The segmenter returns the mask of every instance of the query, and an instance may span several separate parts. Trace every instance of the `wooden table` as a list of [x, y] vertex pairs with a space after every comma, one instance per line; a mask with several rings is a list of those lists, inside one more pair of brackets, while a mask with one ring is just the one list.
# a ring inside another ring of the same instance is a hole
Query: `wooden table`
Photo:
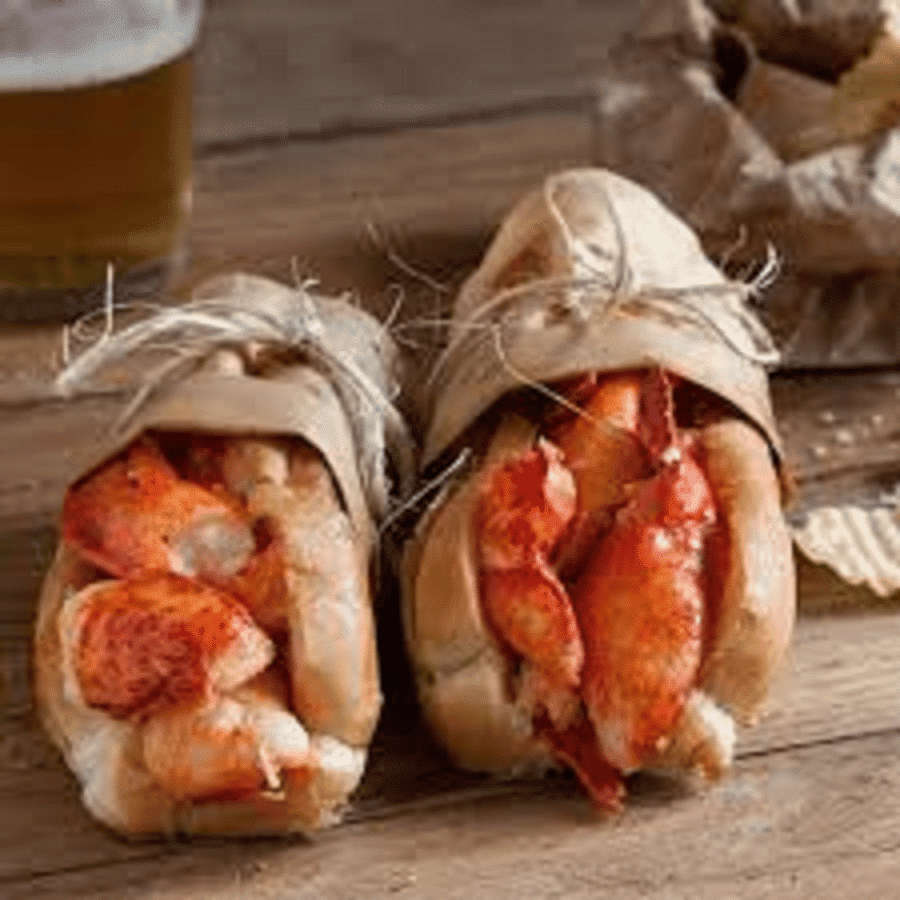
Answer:
[[[801, 562], [801, 610], [791, 662], [765, 723], [742, 737], [736, 770], [729, 780], [699, 795], [647, 776], [636, 781], [627, 810], [618, 817], [597, 817], [569, 780], [498, 784], [452, 773], [421, 731], [403, 674], [388, 674], [389, 703], [367, 778], [348, 823], [314, 840], [127, 844], [92, 824], [79, 804], [74, 783], [34, 725], [28, 688], [28, 644], [36, 592], [54, 542], [53, 521], [71, 462], [122, 398], [121, 384], [64, 403], [51, 397], [46, 385], [59, 357], [59, 329], [31, 326], [0, 333], [0, 896], [8, 898], [354, 898], [359, 897], [500, 898], [855, 898], [895, 897], [900, 874], [900, 607], [843, 585], [822, 569]], [[401, 3], [213, 0], [199, 56], [196, 208], [191, 279], [237, 266], [289, 278], [293, 264], [331, 291], [356, 290], [371, 310], [385, 310], [400, 285], [411, 310], [435, 303], [475, 260], [505, 209], [544, 173], [590, 161], [589, 73], [604, 46], [633, 13], [628, 2], [585, 4], [488, 3], [469, 0], [413, 6]], [[900, 477], [900, 371], [778, 376], [774, 386], [789, 456], [804, 502], [888, 487]]]

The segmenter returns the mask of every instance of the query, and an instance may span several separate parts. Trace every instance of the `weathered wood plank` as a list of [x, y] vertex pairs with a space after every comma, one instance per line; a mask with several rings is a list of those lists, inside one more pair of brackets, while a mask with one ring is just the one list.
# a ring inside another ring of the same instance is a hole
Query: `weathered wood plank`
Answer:
[[[28, 639], [37, 584], [53, 546], [52, 515], [66, 479], [119, 402], [115, 395], [34, 404], [59, 361], [57, 330], [24, 329], [0, 335], [0, 892], [4, 897], [217, 898], [472, 897], [736, 898], [894, 897], [900, 875], [899, 766], [900, 734], [900, 609], [842, 584], [817, 566], [801, 565], [802, 610], [791, 666], [766, 721], [744, 737], [736, 777], [702, 797], [689, 797], [663, 781], [641, 778], [621, 819], [598, 821], [569, 782], [496, 785], [450, 773], [419, 728], [401, 672], [387, 673], [391, 701], [351, 823], [316, 841], [128, 845], [94, 827], [80, 807], [74, 784], [33, 724], [28, 692]], [[273, 0], [262, 7], [221, 0], [212, 4], [199, 62], [197, 135], [201, 151], [189, 284], [208, 274], [238, 265], [286, 278], [296, 257], [299, 272], [318, 276], [327, 290], [357, 289], [376, 313], [391, 305], [390, 283], [405, 289], [408, 311], [421, 313], [445, 298], [404, 273], [370, 231], [387, 238], [404, 259], [451, 285], [475, 260], [503, 211], [544, 173], [589, 159], [589, 126], [579, 99], [605, 44], [593, 22], [635, 12], [628, 4], [488, 4], [457, 0], [435, 9], [388, 8], [351, 0], [349, 7]], [[850, 494], [872, 499], [900, 478], [900, 372], [775, 379], [775, 398], [785, 432], [788, 462], [801, 480], [801, 503]], [[457, 125], [391, 132], [400, 121], [441, 122]], [[342, 140], [311, 141], [323, 133]]]
[[[311, 843], [275, 841], [146, 848], [124, 865], [112, 861], [26, 879], [8, 879], [2, 889], [9, 900], [82, 896], [115, 898], [285, 900], [407, 896], [458, 900], [473, 896], [502, 900], [520, 897], [620, 898], [761, 900], [770, 897], [827, 900], [893, 898], [900, 873], [900, 760], [900, 734], [896, 733], [749, 759], [739, 764], [732, 779], [699, 797], [684, 795], [657, 780], [644, 778], [629, 809], [620, 818], [597, 818], [572, 789], [518, 790], [428, 809], [421, 808], [341, 828]], [[36, 847], [31, 862], [39, 867], [48, 861]], [[69, 823], [57, 820], [60, 831]]]
[[895, 603], [887, 603], [864, 610], [857, 606], [828, 614], [804, 614], [804, 606], [814, 604], [818, 598], [809, 596], [809, 585], [802, 577], [806, 570], [802, 568], [800, 586], [804, 600], [785, 672], [773, 693], [768, 711], [757, 727], [740, 732], [740, 753], [753, 753], [870, 733], [900, 726], [900, 655], [896, 650], [900, 637], [900, 607]]
[[562, 112], [539, 114], [451, 127], [420, 129], [313, 144], [294, 144], [206, 158], [198, 172], [198, 199], [192, 234], [195, 271], [247, 262], [288, 276], [292, 257], [296, 257], [301, 274], [320, 278], [327, 289], [360, 291], [364, 297], [403, 274], [373, 239], [372, 230], [393, 243], [408, 262], [422, 266], [437, 280], [454, 279], [462, 266], [470, 266], [507, 209], [547, 173], [566, 166], [587, 164], [590, 159], [590, 126], [587, 114]]
[[550, 4], [536, 0], [515, 3], [466, 0], [411, 5], [398, 0], [346, 0], [338, 5], [322, 0], [273, 0], [249, 5], [238, 0], [216, 0], [210, 3], [197, 55], [196, 136], [201, 145], [283, 134], [306, 135], [383, 126], [385, 122], [424, 121], [583, 98], [607, 48], [637, 15], [637, 5], [623, 0], [603, 0], [588, 4], [570, 0]]
[[802, 485], [799, 507], [845, 496], [873, 502], [900, 482], [900, 370], [886, 370], [839, 374], [831, 372], [794, 373], [775, 377], [772, 382], [774, 404], [787, 451], [789, 466]]

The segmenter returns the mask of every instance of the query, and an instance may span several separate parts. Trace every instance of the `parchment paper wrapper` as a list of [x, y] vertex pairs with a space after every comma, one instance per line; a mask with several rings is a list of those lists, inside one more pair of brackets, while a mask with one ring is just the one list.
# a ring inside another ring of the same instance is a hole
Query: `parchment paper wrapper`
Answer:
[[788, 367], [853, 366], [900, 362], [900, 323], [896, 299], [900, 290], [900, 135], [897, 99], [900, 82], [900, 6], [884, 0], [815, 0], [801, 5], [788, 0], [746, 0], [740, 3], [694, 0], [647, 0], [639, 28], [613, 49], [597, 80], [595, 161], [645, 185], [697, 230], [710, 258], [728, 262], [729, 272], [745, 272], [773, 245], [783, 261], [782, 275], [767, 295], [765, 314]]
[[[414, 463], [412, 442], [393, 404], [399, 363], [395, 345], [379, 323], [367, 313], [344, 300], [315, 295], [258, 276], [235, 274], [214, 279], [198, 287], [192, 299], [206, 311], [226, 311], [232, 329], [193, 340], [190, 320], [159, 323], [176, 352], [179, 339], [189, 347], [199, 342], [200, 348], [174, 375], [163, 379], [123, 423], [110, 422], [107, 432], [99, 434], [96, 444], [72, 460], [72, 481], [82, 476], [121, 450], [146, 429], [302, 437], [321, 453], [334, 476], [352, 522], [362, 536], [372, 537], [375, 520], [386, 514], [390, 484], [389, 466], [393, 466], [397, 495], [409, 490]], [[218, 348], [243, 347], [270, 360], [257, 375], [210, 372], [207, 360]], [[173, 329], [184, 329], [181, 338], [170, 334]]]
[[[363, 572], [369, 571], [377, 543], [377, 523], [387, 512], [392, 476], [396, 479], [395, 494], [410, 488], [413, 446], [392, 403], [396, 362], [395, 347], [376, 320], [344, 300], [322, 297], [254, 276], [234, 275], [203, 284], [188, 307], [161, 311], [154, 320], [157, 328], [134, 333], [134, 353], [142, 353], [146, 343], [173, 342], [172, 350], [192, 349], [186, 362], [165, 376], [120, 428], [111, 426], [83, 456], [73, 461], [73, 478], [82, 477], [147, 430], [302, 438], [317, 449], [332, 473], [353, 530]], [[59, 718], [48, 705], [41, 710], [44, 726], [80, 779], [98, 760], [109, 769], [87, 782], [102, 792], [113, 780], [115, 797], [128, 795], [136, 825], [122, 824], [122, 830], [139, 834], [198, 833], [254, 834], [312, 830], [334, 821], [335, 803], [321, 799], [332, 792], [342, 802], [348, 789], [325, 774], [309, 789], [313, 807], [305, 812], [306, 794], [286, 802], [264, 797], [228, 804], [179, 802], [163, 796], [134, 752], [135, 740], [118, 736], [130, 726], [110, 718], [96, 727], [81, 722], [89, 716], [80, 708], [67, 708], [68, 719]], [[84, 566], [70, 553], [60, 551], [47, 578], [39, 605], [36, 645], [54, 641], [62, 585], [84, 582]], [[89, 379], [94, 367], [131, 354], [130, 331], [119, 335], [116, 354], [102, 341], [68, 371], [75, 379]], [[254, 361], [257, 374], [229, 373], [209, 364], [214, 354], [227, 347]], [[88, 746], [71, 742], [67, 722], [81, 735], [95, 729]], [[56, 680], [62, 677], [38, 662], [37, 679]], [[43, 694], [65, 695], [58, 687], [44, 687]], [[347, 755], [365, 752], [360, 748], [346, 748]]]
[[[433, 372], [424, 463], [429, 464], [454, 445], [477, 418], [505, 394], [534, 382], [549, 382], [591, 370], [608, 371], [659, 365], [727, 399], [759, 426], [779, 456], [780, 444], [771, 406], [765, 364], [775, 362], [773, 347], [750, 306], [748, 286], [728, 279], [706, 258], [695, 234], [646, 189], [614, 173], [599, 169], [582, 169], [554, 175], [511, 210], [480, 265], [463, 286], [455, 304], [448, 347]], [[503, 291], [497, 287], [509, 271], [527, 264], [530, 255], [539, 259], [544, 276]]]

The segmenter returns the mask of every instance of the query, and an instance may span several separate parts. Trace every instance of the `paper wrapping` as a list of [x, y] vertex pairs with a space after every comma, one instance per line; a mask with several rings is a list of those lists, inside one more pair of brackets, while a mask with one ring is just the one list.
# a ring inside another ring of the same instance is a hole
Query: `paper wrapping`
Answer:
[[[526, 404], [497, 403], [520, 389], [538, 391], [550, 382], [587, 372], [662, 367], [720, 396], [760, 428], [777, 463], [782, 453], [769, 397], [766, 365], [775, 362], [771, 342], [752, 311], [752, 286], [730, 280], [705, 256], [694, 232], [647, 190], [620, 175], [601, 169], [577, 169], [550, 176], [508, 213], [479, 266], [464, 283], [454, 305], [448, 345], [432, 371], [424, 465], [437, 467], [456, 455], [455, 461], [436, 477], [445, 484], [421, 518], [404, 551], [402, 610], [407, 643], [426, 717], [456, 763], [472, 770], [506, 774], [545, 768], [551, 763], [547, 749], [533, 734], [528, 696], [511, 699], [507, 662], [483, 618], [478, 596], [477, 557], [472, 511], [482, 469], [531, 446], [537, 429]], [[490, 421], [480, 418], [492, 409]]]
[[[770, 361], [771, 347], [749, 304], [747, 286], [727, 279], [704, 255], [695, 234], [646, 189], [614, 173], [599, 169], [581, 169], [555, 175], [521, 201], [507, 217], [477, 270], [465, 281], [454, 307], [448, 347], [432, 374], [429, 424], [423, 453], [426, 466], [452, 447], [479, 416], [506, 394], [535, 382], [546, 383], [591, 370], [608, 371], [659, 365], [729, 400], [759, 426], [779, 456], [780, 442], [772, 410], [764, 360]], [[530, 254], [537, 259], [542, 276], [505, 291], [497, 286], [509, 273], [526, 264]]]
[[900, 5], [879, 0], [816, 0], [802, 5], [786, 0], [746, 0], [736, 3], [690, 0], [648, 0], [639, 29], [613, 48], [597, 80], [595, 162], [644, 184], [698, 231], [706, 251], [733, 273], [745, 273], [764, 258], [770, 243], [782, 259], [782, 275], [767, 294], [764, 316], [781, 349], [786, 367], [854, 366], [900, 362], [900, 317], [896, 313], [900, 279], [900, 131], [897, 127], [897, 36], [900, 32]]
[[[413, 453], [411, 440], [398, 424], [401, 420], [391, 405], [398, 362], [395, 345], [374, 318], [344, 300], [314, 295], [256, 276], [242, 274], [219, 277], [198, 287], [194, 303], [214, 304], [235, 314], [235, 336], [209, 341], [208, 355], [223, 347], [240, 347], [241, 312], [275, 323], [271, 344], [250, 337], [244, 342], [273, 357], [257, 375], [208, 371], [206, 354], [197, 356], [186, 370], [161, 382], [121, 427], [112, 427], [72, 463], [73, 480], [89, 472], [121, 450], [145, 430], [302, 437], [320, 452], [334, 477], [354, 528], [371, 543], [375, 535], [375, 520], [382, 515], [387, 484], [364, 482], [365, 463], [380, 468], [371, 477], [386, 483], [389, 460], [396, 471], [398, 494], [406, 490], [412, 477]], [[366, 386], [341, 385], [321, 359], [330, 353], [355, 370]], [[382, 452], [372, 461], [373, 446]]]

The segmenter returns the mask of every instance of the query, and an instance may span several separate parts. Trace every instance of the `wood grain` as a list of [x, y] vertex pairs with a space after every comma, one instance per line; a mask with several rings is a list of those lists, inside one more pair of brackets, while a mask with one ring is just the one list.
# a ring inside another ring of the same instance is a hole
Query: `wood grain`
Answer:
[[358, 290], [364, 295], [384, 289], [386, 279], [401, 277], [403, 270], [389, 259], [386, 243], [411, 265], [419, 266], [439, 282], [458, 277], [460, 267], [473, 265], [488, 235], [497, 227], [503, 213], [546, 174], [563, 167], [590, 163], [590, 122], [584, 113], [543, 112], [489, 122], [410, 130], [311, 144], [291, 144], [206, 158], [200, 165], [192, 245], [196, 278], [206, 269], [247, 262], [287, 276], [294, 256], [302, 275], [319, 278], [328, 290]]
[[2, 888], [8, 900], [81, 896], [194, 900], [239, 897], [243, 900], [365, 897], [518, 898], [696, 898], [753, 900], [770, 897], [827, 900], [893, 898], [900, 873], [900, 808], [895, 801], [900, 785], [900, 734], [895, 733], [749, 759], [740, 764], [731, 780], [699, 797], [687, 796], [659, 781], [644, 778], [628, 811], [619, 818], [597, 818], [572, 789], [538, 786], [529, 791], [515, 790], [347, 826], [309, 842], [273, 841], [125, 849], [119, 844], [117, 856], [22, 879], [7, 879]]
[[251, 5], [237, 0], [211, 0], [197, 53], [196, 136], [201, 148], [282, 136], [299, 138], [350, 133], [406, 123], [428, 123], [556, 105], [569, 106], [587, 98], [591, 79], [608, 47], [637, 16], [637, 5], [623, 0], [600, 0], [587, 4], [572, 0], [491, 0], [464, 0], [411, 4], [396, 0], [346, 0], [338, 5], [324, 0], [269, 0]]

